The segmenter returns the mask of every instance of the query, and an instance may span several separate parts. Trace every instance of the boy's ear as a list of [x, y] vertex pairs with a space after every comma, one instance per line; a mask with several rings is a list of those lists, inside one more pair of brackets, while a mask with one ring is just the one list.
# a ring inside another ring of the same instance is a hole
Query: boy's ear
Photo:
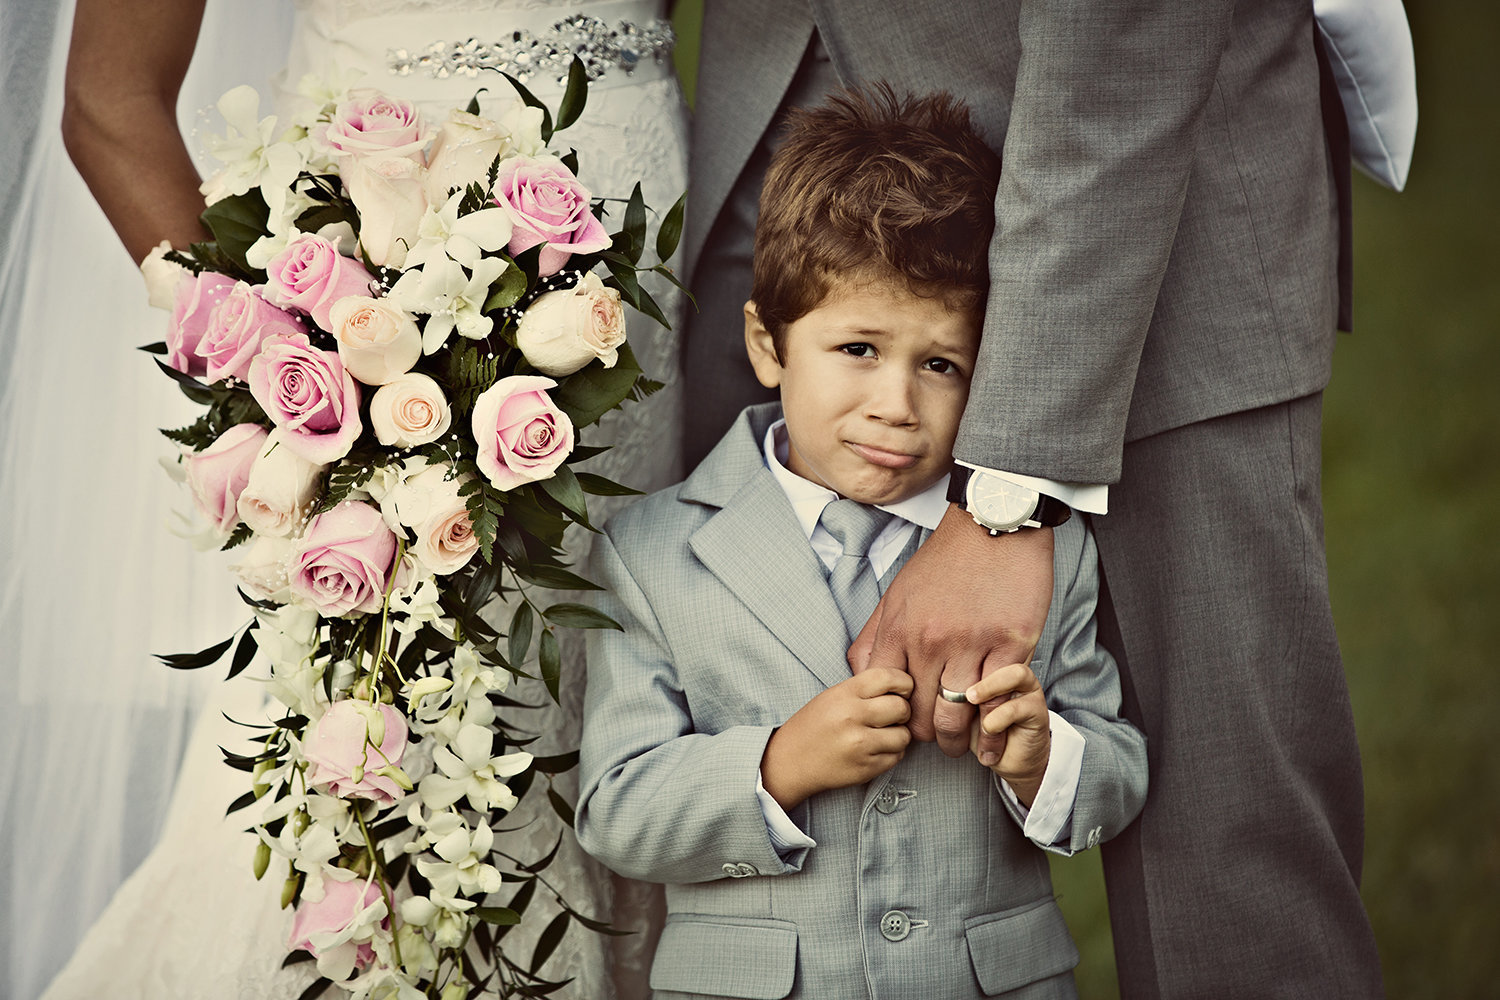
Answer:
[[778, 387], [781, 379], [781, 365], [777, 358], [772, 336], [760, 320], [754, 300], [750, 300], [744, 305], [745, 327], [745, 340], [747, 352], [758, 381], [766, 388]]

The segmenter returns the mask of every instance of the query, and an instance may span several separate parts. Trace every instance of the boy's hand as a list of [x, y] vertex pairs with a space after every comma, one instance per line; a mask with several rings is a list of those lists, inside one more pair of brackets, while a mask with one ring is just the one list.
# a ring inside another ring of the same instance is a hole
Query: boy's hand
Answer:
[[992, 771], [1007, 782], [1023, 805], [1030, 808], [1041, 785], [1050, 756], [1050, 721], [1043, 689], [1027, 663], [1014, 663], [994, 671], [966, 690], [969, 703], [981, 706], [999, 701], [987, 714], [981, 708], [981, 716], [971, 734], [971, 749], [978, 755], [981, 736], [997, 736], [1004, 740], [998, 759], [991, 767]]
[[860, 673], [816, 695], [772, 735], [762, 759], [761, 772], [764, 788], [787, 811], [817, 792], [864, 783], [899, 763], [911, 738], [904, 725], [911, 715], [907, 697], [914, 687], [911, 676], [900, 670], [876, 669]]

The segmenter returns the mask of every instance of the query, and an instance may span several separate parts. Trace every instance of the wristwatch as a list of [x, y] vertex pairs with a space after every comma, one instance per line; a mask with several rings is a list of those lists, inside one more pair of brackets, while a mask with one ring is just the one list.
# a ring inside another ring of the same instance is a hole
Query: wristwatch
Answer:
[[947, 499], [963, 508], [982, 527], [988, 530], [992, 536], [1016, 531], [1024, 527], [1054, 527], [1067, 521], [1073, 512], [1065, 503], [1001, 476], [955, 463], [949, 480]]

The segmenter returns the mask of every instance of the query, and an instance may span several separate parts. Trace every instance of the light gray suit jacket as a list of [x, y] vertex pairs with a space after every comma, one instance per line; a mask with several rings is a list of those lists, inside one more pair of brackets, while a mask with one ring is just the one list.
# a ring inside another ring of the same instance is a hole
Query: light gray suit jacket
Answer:
[[706, 5], [691, 158], [693, 191], [684, 258], [693, 263], [726, 196], [777, 109], [815, 28], [846, 84], [882, 79], [913, 93], [945, 88], [971, 104], [983, 135], [1004, 154], [990, 267], [992, 285], [981, 351], [956, 455], [981, 465], [1065, 481], [1112, 483], [1120, 477], [1122, 443], [1200, 420], [1299, 397], [1323, 388], [1329, 375], [1338, 298], [1338, 224], [1334, 172], [1324, 131], [1311, 0], [1221, 0], [1171, 5], [1143, 0], [935, 0], [898, 4], [869, 0], [736, 0]]
[[[761, 443], [780, 406], [751, 407], [689, 479], [617, 514], [596, 546], [595, 571], [608, 590], [601, 604], [625, 629], [591, 634], [576, 833], [583, 848], [623, 875], [666, 884], [669, 915], [650, 976], [657, 994], [768, 998], [973, 997], [1004, 992], [1018, 998], [1071, 997], [1077, 953], [1053, 897], [1044, 853], [1027, 839], [990, 773], [971, 758], [948, 759], [932, 744], [915, 744], [898, 766], [869, 784], [816, 795], [792, 815], [819, 845], [782, 858], [772, 845], [756, 792], [760, 761], [771, 732], [820, 691], [849, 677], [846, 631], [819, 562], [762, 457]], [[1033, 663], [1051, 707], [1083, 734], [1086, 744], [1070, 834], [1055, 850], [1069, 854], [1113, 835], [1138, 814], [1147, 784], [1143, 736], [1121, 716], [1116, 664], [1095, 642], [1096, 556], [1081, 518], [1056, 530], [1053, 605]]]

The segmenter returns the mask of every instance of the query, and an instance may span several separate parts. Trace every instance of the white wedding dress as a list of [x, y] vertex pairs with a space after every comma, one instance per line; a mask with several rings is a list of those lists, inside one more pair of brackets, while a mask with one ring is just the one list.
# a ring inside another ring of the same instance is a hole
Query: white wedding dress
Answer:
[[[242, 747], [245, 737], [223, 714], [244, 720], [263, 710], [256, 682], [246, 676], [217, 689], [193, 734], [160, 842], [120, 890], [46, 994], [43, 1000], [238, 998], [253, 1000], [295, 1000], [315, 975], [309, 963], [282, 970], [291, 911], [279, 909], [280, 863], [258, 884], [250, 872], [255, 839], [244, 832], [248, 813], [224, 820], [226, 805], [246, 789], [245, 776], [221, 764], [217, 746]], [[565, 0], [434, 0], [410, 2], [298, 0], [287, 69], [279, 81], [277, 100], [288, 100], [303, 72], [362, 69], [362, 83], [415, 101], [433, 116], [466, 105], [479, 87], [508, 96], [509, 84], [495, 72], [472, 75], [434, 55], [446, 49], [437, 43], [510, 41], [517, 30], [541, 37], [560, 19], [574, 13], [642, 25], [663, 13], [655, 0], [576, 3]], [[578, 148], [581, 180], [596, 196], [625, 197], [640, 179], [648, 205], [663, 212], [686, 186], [685, 111], [671, 68], [642, 63], [630, 76], [614, 65], [590, 87], [587, 107], [578, 123], [556, 137], [555, 146]], [[660, 393], [607, 416], [602, 426], [584, 432], [584, 443], [615, 445], [587, 467], [640, 489], [657, 489], [678, 477], [679, 395], [671, 384]], [[574, 983], [553, 995], [580, 1000], [635, 995], [644, 989], [648, 934], [607, 938], [575, 925], [541, 971], [552, 979], [572, 978]], [[569, 834], [563, 851], [544, 875], [578, 912], [636, 927], [654, 904], [649, 890], [616, 882], [578, 851]], [[545, 734], [534, 749], [541, 755], [576, 748], [581, 711], [581, 642], [564, 639], [563, 706], [551, 706], [540, 686], [515, 688], [529, 701], [548, 705], [523, 721]], [[541, 858], [551, 848], [562, 826], [543, 798], [540, 778], [533, 793], [503, 823], [498, 847], [523, 860]], [[640, 316], [631, 316], [629, 339], [642, 366], [651, 377], [674, 383], [677, 363], [675, 334]], [[525, 925], [506, 937], [507, 952], [528, 963], [536, 936], [551, 914], [545, 892], [539, 892]], [[554, 108], [561, 90], [544, 72], [526, 80], [533, 93]], [[681, 310], [664, 281], [645, 282], [670, 317]], [[231, 577], [198, 575], [200, 584], [233, 595]], [[581, 567], [589, 538], [579, 531], [568, 544]], [[174, 390], [158, 375], [154, 390], [166, 396]], [[590, 504], [597, 522], [607, 508]], [[571, 781], [559, 786], [571, 798]]]

